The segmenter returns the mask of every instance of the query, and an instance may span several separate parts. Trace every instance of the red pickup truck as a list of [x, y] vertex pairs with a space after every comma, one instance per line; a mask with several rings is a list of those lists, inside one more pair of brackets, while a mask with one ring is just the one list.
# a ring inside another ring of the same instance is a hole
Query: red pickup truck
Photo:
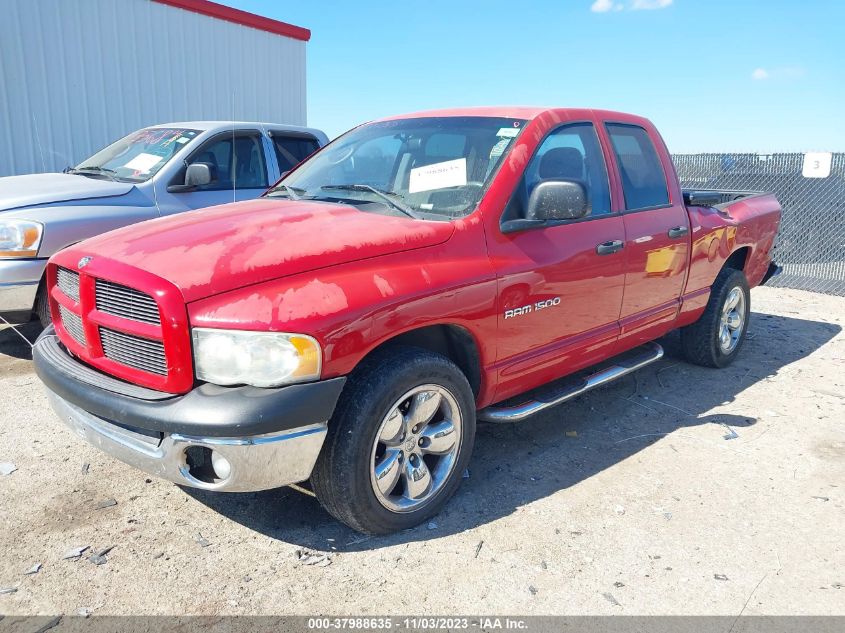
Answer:
[[457, 488], [472, 453], [476, 419], [512, 423], [661, 358], [662, 350], [654, 340], [679, 327], [684, 353], [692, 363], [723, 368], [739, 354], [749, 321], [750, 289], [777, 272], [770, 255], [782, 212], [774, 196], [748, 192], [681, 191], [667, 147], [646, 118], [598, 110], [500, 107], [427, 112], [378, 121], [354, 128], [302, 163], [259, 199], [146, 222], [97, 237], [55, 254], [47, 269], [53, 324], [33, 350], [36, 367], [58, 415], [88, 442], [145, 471], [184, 485], [219, 491], [259, 490], [306, 481], [331, 515], [364, 533], [386, 533], [415, 526], [440, 510]]

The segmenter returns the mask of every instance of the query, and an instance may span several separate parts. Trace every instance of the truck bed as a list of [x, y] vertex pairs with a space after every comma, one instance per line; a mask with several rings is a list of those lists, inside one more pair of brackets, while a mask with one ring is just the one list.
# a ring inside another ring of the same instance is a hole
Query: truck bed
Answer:
[[684, 203], [688, 206], [694, 206], [713, 207], [719, 209], [728, 205], [732, 202], [756, 196], [762, 196], [769, 195], [764, 192], [736, 190], [685, 189], [682, 189]]
[[765, 278], [771, 262], [771, 252], [781, 218], [781, 207], [774, 194], [751, 191], [709, 190], [683, 190], [683, 196], [691, 222], [692, 231], [695, 236], [691, 266], [687, 287], [687, 293], [710, 285], [724, 262], [733, 253], [743, 248], [745, 255], [745, 272], [750, 286], [757, 286]]

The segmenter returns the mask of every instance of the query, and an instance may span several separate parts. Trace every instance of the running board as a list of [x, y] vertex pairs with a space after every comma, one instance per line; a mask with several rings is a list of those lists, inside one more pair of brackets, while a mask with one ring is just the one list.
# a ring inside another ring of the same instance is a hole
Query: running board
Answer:
[[521, 421], [541, 411], [558, 405], [597, 387], [601, 386], [631, 373], [662, 358], [664, 353], [663, 349], [658, 343], [650, 342], [628, 353], [626, 358], [619, 360], [614, 364], [563, 388], [558, 392], [517, 405], [504, 407], [488, 407], [478, 412], [478, 419], [490, 422], [503, 423], [509, 423]]

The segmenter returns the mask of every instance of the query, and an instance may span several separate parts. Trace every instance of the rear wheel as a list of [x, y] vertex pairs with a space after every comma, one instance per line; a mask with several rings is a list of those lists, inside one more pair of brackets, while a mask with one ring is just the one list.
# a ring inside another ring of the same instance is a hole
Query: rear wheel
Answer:
[[445, 357], [418, 348], [394, 347], [368, 360], [352, 374], [329, 426], [329, 432], [312, 476], [314, 491], [321, 503], [332, 516], [359, 531], [372, 534], [383, 534], [414, 527], [439, 512], [458, 487], [472, 451], [475, 428], [474, 398], [466, 378], [457, 366]]
[[745, 340], [750, 313], [750, 293], [748, 284], [743, 271], [727, 268], [720, 272], [712, 286], [710, 298], [704, 312], [698, 321], [681, 329], [681, 341], [684, 354], [688, 361], [699, 365], [718, 368], [726, 367], [736, 358]]

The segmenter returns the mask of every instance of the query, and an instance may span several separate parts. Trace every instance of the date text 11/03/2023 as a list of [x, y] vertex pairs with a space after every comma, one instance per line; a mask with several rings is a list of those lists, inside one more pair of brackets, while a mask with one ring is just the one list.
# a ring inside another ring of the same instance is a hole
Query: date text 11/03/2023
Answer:
[[403, 617], [399, 618], [383, 617], [337, 617], [308, 618], [307, 629], [317, 631], [340, 630], [388, 630], [392, 629], [410, 631], [422, 630], [429, 631], [447, 631], [476, 629], [488, 631], [493, 630], [524, 630], [528, 628], [527, 622], [523, 619], [507, 617], [432, 617]]

